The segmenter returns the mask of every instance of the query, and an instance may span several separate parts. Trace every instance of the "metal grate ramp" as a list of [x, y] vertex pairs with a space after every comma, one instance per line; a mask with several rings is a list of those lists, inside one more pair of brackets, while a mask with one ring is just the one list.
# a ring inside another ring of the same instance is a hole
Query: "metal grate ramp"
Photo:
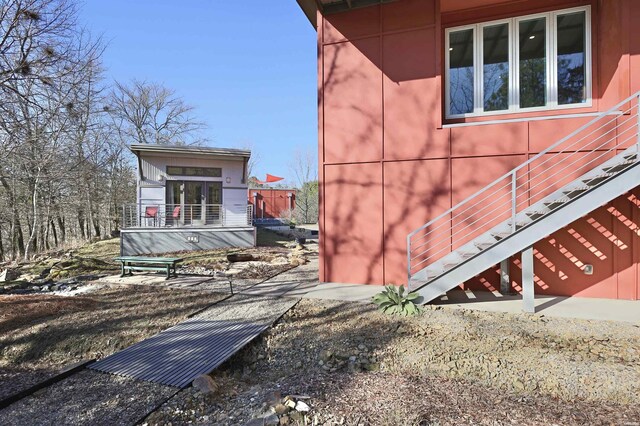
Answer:
[[272, 310], [272, 314], [267, 316], [263, 315], [252, 321], [250, 311], [252, 304], [248, 302], [246, 319], [219, 319], [225, 315], [213, 317], [205, 314], [192, 318], [92, 364], [88, 368], [99, 371], [182, 388], [190, 384], [197, 376], [211, 372], [248, 343], [268, 328], [283, 314], [296, 303], [298, 299], [272, 299], [272, 303], [281, 309]]

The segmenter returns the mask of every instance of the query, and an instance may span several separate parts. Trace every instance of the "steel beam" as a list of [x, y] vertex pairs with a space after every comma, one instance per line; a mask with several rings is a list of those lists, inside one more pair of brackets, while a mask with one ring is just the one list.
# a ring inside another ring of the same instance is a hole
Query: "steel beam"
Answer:
[[501, 294], [506, 295], [510, 293], [511, 291], [510, 268], [510, 259], [508, 258], [500, 262], [500, 290]]
[[521, 252], [522, 276], [522, 287], [523, 307], [523, 311], [529, 313], [535, 313], [534, 269], [533, 256], [533, 247], [530, 246]]

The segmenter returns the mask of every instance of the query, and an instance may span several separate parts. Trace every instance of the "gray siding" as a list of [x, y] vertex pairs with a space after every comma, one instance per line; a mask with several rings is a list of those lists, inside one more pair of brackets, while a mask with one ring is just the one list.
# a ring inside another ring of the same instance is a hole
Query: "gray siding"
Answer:
[[146, 254], [154, 254], [179, 251], [206, 250], [229, 247], [255, 247], [255, 227], [235, 227], [233, 228], [187, 229], [129, 229], [121, 231], [121, 255], [126, 256]]

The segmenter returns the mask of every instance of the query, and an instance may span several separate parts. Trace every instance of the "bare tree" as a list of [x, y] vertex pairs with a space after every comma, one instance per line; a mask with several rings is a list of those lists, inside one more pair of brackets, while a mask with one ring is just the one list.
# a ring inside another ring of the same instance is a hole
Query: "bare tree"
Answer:
[[[0, 256], [14, 258], [22, 256], [28, 258], [34, 253], [71, 242], [104, 235], [112, 226], [111, 201], [117, 198], [111, 188], [129, 188], [133, 180], [129, 161], [118, 143], [111, 145], [110, 122], [103, 110], [104, 103], [101, 65], [102, 43], [76, 26], [76, 6], [69, 0], [6, 0], [0, 3], [0, 155], [3, 160], [0, 167]], [[130, 197], [133, 191], [121, 191], [121, 197]]]
[[256, 171], [257, 166], [261, 161], [261, 157], [255, 148], [255, 144], [250, 141], [246, 141], [240, 144], [240, 148], [242, 149], [251, 151], [251, 155], [247, 164], [247, 169], [246, 171], [249, 184], [255, 184], [257, 179], [251, 179], [256, 177], [253, 175]]
[[0, 159], [0, 260], [26, 258], [42, 251], [105, 236], [118, 228], [119, 209], [122, 204], [135, 200], [135, 166], [126, 145], [132, 143], [198, 143], [197, 132], [203, 126], [192, 117], [192, 109], [170, 90], [158, 85], [136, 82], [111, 88], [105, 84], [101, 65], [102, 43], [76, 25], [76, 7], [72, 0], [0, 0]]
[[135, 80], [128, 84], [116, 82], [111, 98], [110, 110], [117, 130], [121, 140], [126, 144], [175, 144], [179, 145], [199, 143], [203, 140], [198, 138], [198, 132], [203, 129], [204, 124], [196, 120], [192, 115], [194, 108], [188, 105], [170, 89], [155, 83]]
[[290, 169], [297, 187], [295, 205], [293, 215], [297, 223], [316, 223], [318, 219], [318, 204], [319, 198], [317, 168], [317, 163], [315, 151], [309, 150], [304, 151], [296, 151], [293, 158], [290, 163]]

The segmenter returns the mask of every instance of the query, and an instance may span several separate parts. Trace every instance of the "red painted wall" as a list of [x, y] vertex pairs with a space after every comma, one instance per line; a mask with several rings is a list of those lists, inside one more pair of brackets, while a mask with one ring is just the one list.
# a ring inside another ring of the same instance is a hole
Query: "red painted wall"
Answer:
[[[561, 0], [527, 0], [508, 3], [501, 0], [403, 0], [319, 18], [318, 39], [319, 131], [321, 259], [320, 277], [322, 281], [381, 284], [406, 282], [406, 235], [588, 121], [590, 118], [571, 118], [464, 127], [442, 127], [448, 124], [496, 119], [491, 117], [444, 122], [442, 111], [443, 35], [446, 27], [589, 4], [592, 8], [592, 73], [593, 107], [498, 117], [508, 118], [604, 111], [640, 88], [640, 27], [630, 22], [640, 22], [640, 1], [622, 0], [567, 1]], [[638, 263], [640, 249], [637, 228], [640, 218], [640, 193], [632, 193], [618, 199], [536, 244], [536, 271], [539, 293], [637, 299], [640, 294]], [[487, 271], [464, 285], [486, 288], [498, 287], [497, 271]], [[594, 275], [587, 276], [580, 270], [580, 262], [594, 264]], [[514, 260], [514, 276], [518, 276], [518, 261]]]
[[[254, 218], [282, 218], [282, 212], [290, 208], [295, 208], [295, 190], [291, 189], [275, 189], [262, 188], [258, 189], [248, 189], [248, 203], [254, 206]], [[289, 194], [292, 194], [291, 207], [289, 204]], [[257, 205], [256, 202], [256, 198], [253, 194], [257, 194]]]

